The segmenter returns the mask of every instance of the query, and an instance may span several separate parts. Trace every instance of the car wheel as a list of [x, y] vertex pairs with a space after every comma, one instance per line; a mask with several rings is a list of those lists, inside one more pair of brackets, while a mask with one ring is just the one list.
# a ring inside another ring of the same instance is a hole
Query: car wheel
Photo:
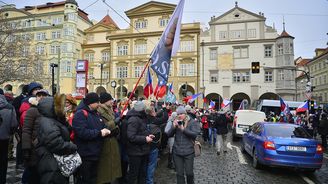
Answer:
[[261, 163], [259, 163], [258, 159], [258, 155], [256, 150], [254, 148], [253, 153], [253, 159], [252, 166], [256, 169], [261, 169], [262, 167]]

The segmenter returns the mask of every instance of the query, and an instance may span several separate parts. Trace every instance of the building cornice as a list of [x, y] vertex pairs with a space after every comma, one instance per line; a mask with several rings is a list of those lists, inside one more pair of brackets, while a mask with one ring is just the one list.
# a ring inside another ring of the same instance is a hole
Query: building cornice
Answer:
[[213, 23], [209, 23], [210, 26], [214, 25], [218, 25], [233, 24], [245, 23], [252, 22], [265, 22], [265, 20], [262, 20], [254, 19], [252, 20], [247, 20], [233, 21], [229, 21]]
[[110, 49], [110, 43], [98, 43], [96, 44], [82, 44], [81, 47], [84, 48], [95, 48], [98, 47], [96, 48], [101, 47], [109, 47]]
[[230, 41], [214, 42], [206, 42], [205, 41], [204, 46], [211, 46], [224, 45], [241, 44], [258, 43], [270, 42], [274, 42], [277, 40], [273, 39], [257, 39], [255, 40], [242, 40]]

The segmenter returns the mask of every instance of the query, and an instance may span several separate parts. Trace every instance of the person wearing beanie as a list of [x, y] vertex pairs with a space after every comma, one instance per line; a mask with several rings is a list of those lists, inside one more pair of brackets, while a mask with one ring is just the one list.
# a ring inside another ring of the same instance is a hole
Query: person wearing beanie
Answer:
[[97, 183], [101, 184], [106, 183], [111, 183], [116, 179], [122, 177], [121, 163], [120, 152], [117, 137], [120, 131], [118, 127], [115, 123], [115, 118], [113, 108], [113, 98], [108, 92], [104, 92], [100, 94], [100, 104], [97, 110], [103, 119], [106, 126], [111, 131], [111, 135], [106, 139], [104, 141], [103, 147], [100, 155], [99, 164], [97, 170]]
[[41, 89], [43, 89], [43, 86], [39, 83], [35, 82], [31, 82], [28, 86], [28, 94], [30, 95], [34, 95], [32, 96], [36, 95], [36, 92]]
[[100, 99], [97, 93], [92, 92], [87, 94], [83, 100], [83, 103], [80, 103], [75, 114], [74, 115], [72, 123], [74, 134], [74, 142], [78, 148], [78, 152], [82, 159], [82, 164], [77, 174], [77, 183], [96, 183], [97, 177], [97, 170], [102, 149], [105, 138], [109, 136], [111, 132], [106, 126], [102, 118], [97, 111], [99, 104]]
[[138, 100], [134, 105], [132, 109], [128, 112], [126, 118], [128, 122], [127, 129], [127, 140], [128, 138], [127, 147], [126, 146], [129, 159], [129, 170], [127, 176], [127, 183], [146, 183], [146, 178], [148, 161], [150, 150], [150, 144], [155, 137], [147, 127], [148, 120], [145, 111], [146, 107], [144, 103]]
[[167, 132], [169, 137], [175, 136], [173, 148], [173, 156], [175, 164], [177, 183], [185, 183], [185, 174], [187, 179], [187, 184], [194, 184], [194, 178], [193, 165], [195, 155], [194, 152], [194, 142], [196, 138], [200, 133], [200, 126], [198, 122], [191, 118], [186, 114], [186, 110], [183, 106], [179, 106], [176, 110], [177, 118], [173, 120], [173, 124], [171, 128]]

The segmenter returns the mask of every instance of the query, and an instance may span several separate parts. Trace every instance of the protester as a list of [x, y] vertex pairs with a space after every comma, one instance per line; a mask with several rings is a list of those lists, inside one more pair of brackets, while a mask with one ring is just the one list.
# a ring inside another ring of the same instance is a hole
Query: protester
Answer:
[[325, 148], [323, 149], [327, 149], [327, 143], [328, 127], [328, 119], [327, 114], [323, 112], [322, 114], [321, 112], [321, 118], [320, 120], [318, 132], [321, 136], [322, 142], [322, 146]]
[[0, 182], [1, 184], [5, 184], [6, 182], [6, 178], [8, 163], [8, 150], [9, 140], [10, 138], [16, 130], [18, 126], [18, 124], [14, 107], [7, 102], [5, 97], [3, 96], [5, 95], [0, 94]]
[[127, 178], [129, 184], [133, 184], [137, 183], [142, 184], [146, 183], [146, 179], [147, 167], [150, 150], [150, 143], [154, 140], [155, 136], [151, 134], [147, 127], [147, 119], [145, 111], [145, 105], [142, 101], [137, 101], [133, 106], [133, 107], [127, 114], [128, 123], [127, 128], [127, 136], [128, 140], [127, 149], [129, 160], [129, 169], [128, 173]]
[[209, 145], [213, 145], [214, 146], [216, 145], [217, 131], [215, 123], [216, 123], [217, 114], [215, 110], [213, 108], [210, 113], [210, 114], [207, 119], [208, 119], [209, 125]]
[[[72, 125], [72, 124], [75, 112], [76, 112], [77, 104], [77, 103], [74, 97], [70, 94], [66, 94], [65, 108], [65, 112], [66, 120], [70, 125], [71, 127]], [[75, 142], [74, 141], [74, 131], [71, 131], [70, 136], [71, 141]]]
[[201, 120], [202, 126], [202, 131], [203, 131], [202, 133], [204, 142], [207, 143], [205, 142], [209, 141], [209, 124], [208, 120], [209, 112], [207, 111], [204, 112], [206, 113], [202, 116]]
[[106, 126], [111, 131], [111, 135], [105, 139], [103, 147], [101, 153], [99, 161], [97, 176], [97, 184], [109, 183], [122, 176], [121, 167], [121, 161], [119, 147], [118, 142], [116, 137], [117, 137], [119, 133], [119, 129], [117, 125], [115, 125], [115, 119], [113, 109], [112, 107], [113, 103], [113, 97], [108, 93], [104, 92], [100, 94], [100, 104], [97, 110], [103, 119]]
[[98, 163], [100, 156], [101, 150], [103, 146], [104, 137], [109, 136], [111, 132], [106, 128], [104, 123], [100, 115], [98, 114], [97, 109], [99, 105], [100, 100], [98, 94], [92, 92], [87, 94], [83, 100], [83, 103], [79, 105], [78, 109], [74, 116], [72, 125], [75, 133], [74, 141], [78, 148], [78, 152], [82, 159], [82, 164], [79, 169], [77, 175], [77, 183], [82, 184], [96, 184]]
[[216, 126], [218, 137], [217, 136], [218, 140], [216, 145], [217, 149], [217, 155], [221, 155], [220, 154], [223, 149], [224, 154], [225, 153], [227, 152], [227, 142], [228, 126], [227, 119], [225, 115], [225, 114], [220, 113], [222, 114], [218, 114], [217, 120], [216, 122]]
[[179, 106], [176, 111], [178, 116], [173, 122], [173, 127], [169, 130], [168, 135], [171, 136], [175, 135], [173, 150], [174, 159], [176, 171], [177, 180], [177, 184], [185, 184], [185, 174], [186, 176], [188, 184], [194, 184], [194, 174], [193, 170], [194, 158], [194, 142], [196, 138], [200, 133], [200, 125], [194, 120], [189, 117], [184, 107], [183, 106]]
[[36, 153], [35, 148], [37, 140], [37, 136], [39, 129], [40, 124], [39, 120], [40, 114], [37, 107], [38, 103], [45, 97], [50, 95], [49, 94], [46, 90], [40, 90], [36, 93], [36, 97], [33, 97], [29, 98], [30, 107], [26, 112], [26, 114], [24, 120], [22, 134], [22, 149], [25, 168], [22, 178], [22, 182], [25, 183], [25, 182], [30, 183], [36, 184], [39, 183], [39, 177], [37, 169], [37, 163], [38, 159]]
[[[175, 140], [174, 135], [173, 137], [169, 137], [168, 142], [169, 152], [168, 159], [168, 163], [167, 167], [171, 169], [175, 169], [175, 165], [173, 159], [173, 152], [174, 138]], [[173, 112], [169, 118], [165, 128], [165, 134], [169, 135], [168, 134], [173, 125], [173, 121], [177, 118], [177, 113], [175, 112]]]
[[39, 159], [37, 168], [39, 173], [40, 179], [40, 183], [45, 184], [45, 183], [60, 184], [69, 184], [69, 178], [62, 175], [57, 162], [53, 155], [55, 154], [60, 156], [63, 155], [67, 155], [75, 153], [77, 149], [76, 145], [70, 142], [70, 134], [68, 128], [69, 124], [65, 120], [65, 113], [64, 109], [65, 105], [65, 95], [63, 94], [58, 96], [52, 97], [46, 97], [41, 100], [38, 104], [38, 110], [41, 116], [38, 120], [40, 124], [39, 130], [37, 136], [37, 145], [36, 150]]

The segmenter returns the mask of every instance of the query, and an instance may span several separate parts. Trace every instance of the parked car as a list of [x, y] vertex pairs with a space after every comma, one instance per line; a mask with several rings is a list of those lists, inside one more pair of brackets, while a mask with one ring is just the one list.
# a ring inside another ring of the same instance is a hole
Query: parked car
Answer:
[[282, 123], [263, 122], [259, 122], [254, 124], [248, 131], [247, 128], [242, 130], [246, 132], [243, 137], [241, 148], [243, 152], [246, 152], [252, 156], [253, 160], [252, 166], [258, 170], [262, 165], [273, 166], [283, 166], [304, 169], [309, 172], [313, 172], [316, 170], [321, 168], [323, 160], [323, 147], [315, 140], [300, 126], [292, 124]]
[[254, 123], [259, 122], [261, 122], [265, 120], [266, 116], [264, 112], [252, 110], [237, 110], [235, 114], [233, 123], [232, 128], [232, 137], [233, 141], [235, 141], [242, 137], [244, 133], [242, 130], [243, 128], [247, 128], [251, 127]]

